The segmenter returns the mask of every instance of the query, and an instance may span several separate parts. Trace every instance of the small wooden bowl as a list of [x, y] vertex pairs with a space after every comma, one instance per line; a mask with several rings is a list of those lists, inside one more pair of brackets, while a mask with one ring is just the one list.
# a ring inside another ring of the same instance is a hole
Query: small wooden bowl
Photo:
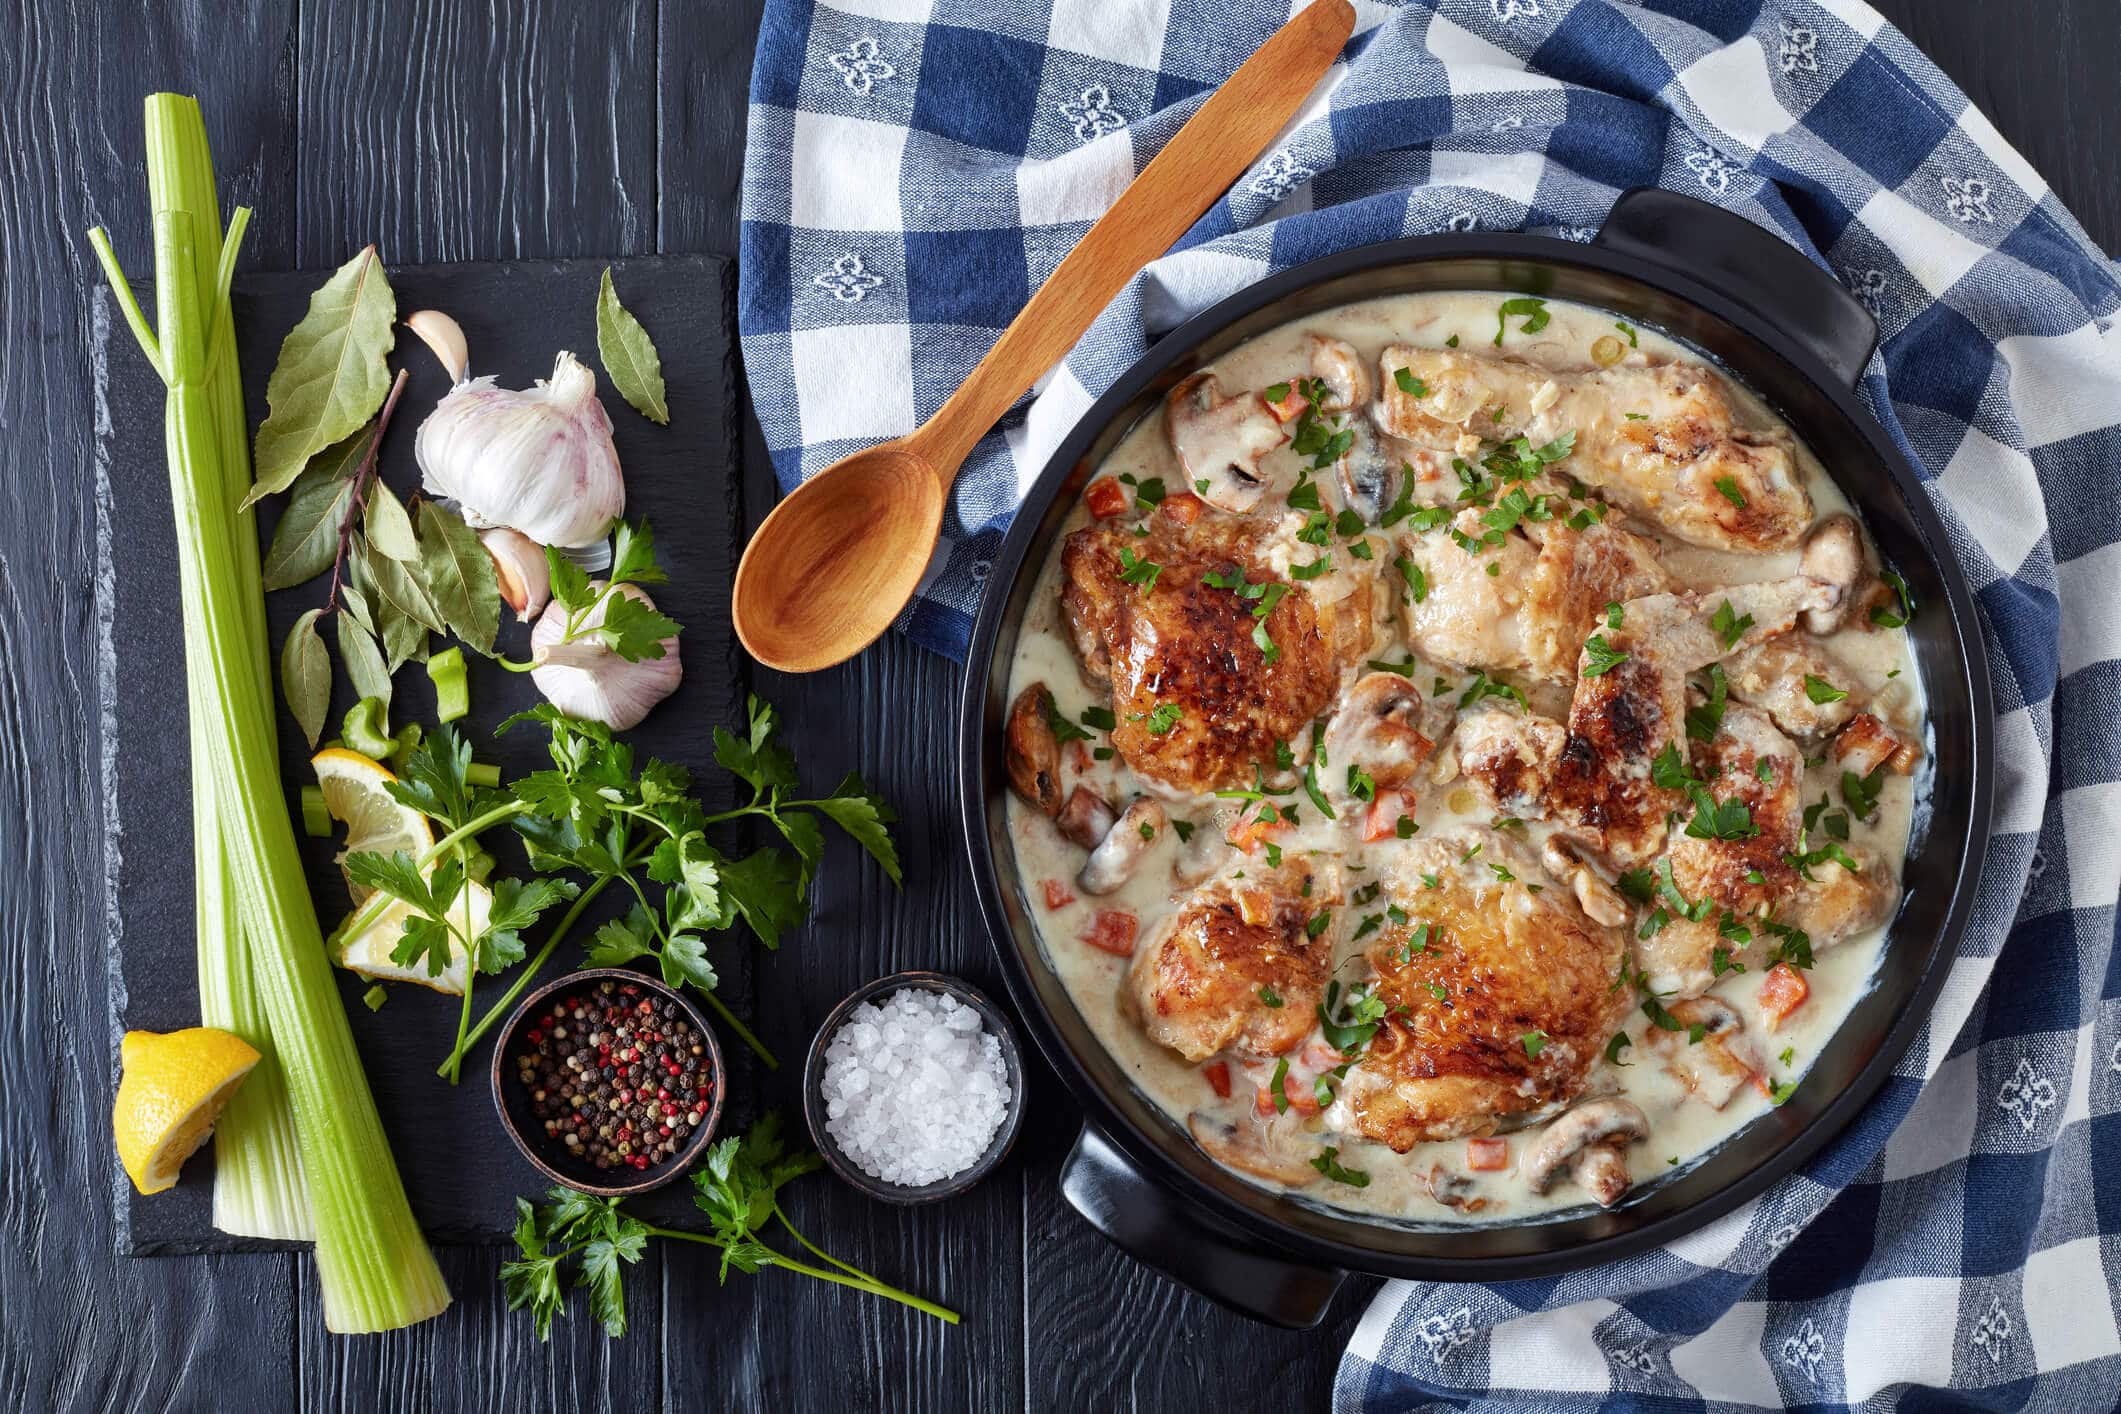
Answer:
[[[832, 1010], [814, 1037], [808, 1052], [803, 1079], [804, 1115], [814, 1143], [830, 1169], [849, 1185], [870, 1196], [894, 1204], [911, 1205], [953, 1197], [968, 1190], [1006, 1158], [1020, 1128], [1025, 1106], [1023, 1063], [1012, 1023], [983, 993], [956, 977], [928, 971], [907, 971], [881, 977], [855, 990]], [[827, 1130], [827, 1116], [822, 1091], [827, 1047], [857, 1005], [911, 987], [948, 995], [973, 1008], [981, 1016], [985, 1032], [996, 1037], [1011, 1093], [1008, 1109], [986, 1152], [966, 1169], [931, 1184], [912, 1186], [888, 1183], [865, 1172], [845, 1156]]]
[[[504, 1128], [528, 1161], [544, 1176], [562, 1185], [605, 1198], [648, 1192], [677, 1178], [700, 1156], [716, 1131], [726, 1095], [727, 1077], [719, 1044], [703, 1013], [685, 996], [650, 976], [628, 968], [585, 969], [563, 976], [528, 995], [508, 1018], [495, 1045], [490, 1069], [494, 1102]], [[675, 1002], [700, 1035], [715, 1078], [713, 1099], [707, 1114], [678, 1153], [641, 1170], [627, 1170], [633, 1177], [614, 1183], [619, 1171], [604, 1171], [566, 1152], [564, 1144], [546, 1138], [532, 1113], [530, 1097], [515, 1077], [513, 1061], [526, 1048], [525, 1035], [531, 1017], [558, 995], [591, 990], [605, 980], [636, 986], [645, 997]]]

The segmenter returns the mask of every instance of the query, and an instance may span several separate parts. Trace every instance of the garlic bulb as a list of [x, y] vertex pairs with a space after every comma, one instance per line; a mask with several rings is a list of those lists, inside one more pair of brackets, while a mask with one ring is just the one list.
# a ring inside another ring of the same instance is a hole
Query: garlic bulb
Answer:
[[[569, 613], [557, 600], [547, 605], [532, 632], [532, 680], [547, 700], [572, 717], [599, 721], [620, 732], [638, 725], [651, 709], [675, 691], [683, 677], [676, 636], [662, 639], [663, 656], [631, 662], [591, 639], [581, 638], [562, 643]], [[601, 601], [583, 617], [578, 634], [602, 625], [606, 604]], [[648, 593], [627, 583], [616, 591], [655, 606]], [[592, 590], [601, 594], [603, 581], [592, 581]]]
[[474, 528], [508, 526], [540, 544], [568, 548], [595, 543], [624, 511], [624, 488], [608, 418], [595, 393], [595, 374], [564, 350], [557, 357], [551, 378], [528, 390], [502, 389], [490, 375], [462, 383], [444, 397], [421, 425], [414, 452], [429, 493], [455, 499]]
[[543, 548], [520, 532], [506, 527], [496, 527], [481, 532], [479, 537], [494, 563], [499, 591], [503, 600], [516, 614], [519, 621], [526, 623], [537, 617], [549, 599], [549, 568]]

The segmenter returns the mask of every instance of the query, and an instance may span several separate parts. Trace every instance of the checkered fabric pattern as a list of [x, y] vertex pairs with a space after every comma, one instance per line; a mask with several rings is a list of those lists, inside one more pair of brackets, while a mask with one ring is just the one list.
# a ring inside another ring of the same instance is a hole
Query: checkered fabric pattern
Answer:
[[[1998, 830], [1973, 924], [1928, 1027], [1867, 1113], [1805, 1170], [1730, 1217], [1652, 1256], [1559, 1279], [1483, 1285], [1388, 1285], [1363, 1320], [1339, 1375], [1338, 1408], [1929, 1408], [1948, 1389], [1957, 1407], [2109, 1409], [2121, 1398], [2121, 965], [2114, 947], [2121, 844], [2121, 280], [2036, 174], [1928, 60], [1858, 0], [1413, 0], [1400, 7], [1359, 1], [1359, 32], [1299, 119], [1175, 250], [1136, 279], [1065, 362], [980, 445], [957, 482], [942, 549], [901, 627], [924, 645], [960, 655], [991, 553], [1020, 493], [1074, 420], [1164, 329], [1275, 269], [1357, 243], [1443, 230], [1534, 229], [1587, 240], [1621, 189], [1657, 183], [1721, 204], [1778, 233], [1843, 280], [1879, 318], [1883, 340], [1861, 390], [1884, 427], [1918, 463], [1977, 592], [1998, 681]], [[741, 270], [741, 330], [753, 396], [784, 488], [852, 449], [908, 430], [940, 404], [1074, 240], [1200, 101], [1286, 15], [1285, 0], [771, 0], [754, 71]]]

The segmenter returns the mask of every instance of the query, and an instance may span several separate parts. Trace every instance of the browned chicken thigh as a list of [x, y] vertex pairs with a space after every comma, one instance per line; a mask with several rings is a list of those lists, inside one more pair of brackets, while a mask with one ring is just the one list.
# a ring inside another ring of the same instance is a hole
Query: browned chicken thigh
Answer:
[[[1741, 428], [1714, 372], [1687, 362], [1561, 372], [1523, 361], [1459, 350], [1394, 345], [1383, 352], [1374, 420], [1386, 434], [1431, 446], [1471, 433], [1493, 441], [1525, 436], [1538, 443], [1573, 431], [1576, 445], [1570, 469], [1579, 479], [1604, 489], [1612, 501], [1690, 543], [1726, 550], [1763, 551], [1796, 546], [1813, 514], [1786, 439]], [[1403, 390], [1395, 375], [1405, 368], [1417, 393]]]
[[1604, 629], [1587, 641], [1567, 724], [1489, 704], [1462, 717], [1457, 737], [1460, 767], [1506, 815], [1556, 819], [1618, 871], [1645, 863], [1663, 848], [1667, 816], [1689, 804], [1673, 773], [1686, 764], [1687, 675], [1750, 643], [1788, 631], [1799, 613], [1828, 602], [1838, 590], [1801, 576], [1697, 594], [1659, 594], [1626, 602], [1619, 627]]
[[1374, 934], [1365, 954], [1377, 973], [1376, 992], [1388, 1009], [1382, 1024], [1343, 1083], [1340, 1094], [1357, 1131], [1404, 1154], [1418, 1142], [1492, 1132], [1504, 1118], [1564, 1106], [1581, 1093], [1591, 1069], [1633, 999], [1612, 985], [1626, 954], [1622, 932], [1593, 923], [1525, 850], [1497, 831], [1471, 828], [1398, 846], [1381, 876], [1393, 919]]
[[1339, 903], [1338, 871], [1303, 856], [1276, 870], [1246, 869], [1244, 877], [1223, 877], [1200, 887], [1137, 949], [1130, 973], [1130, 996], [1148, 1036], [1192, 1062], [1201, 1062], [1228, 1048], [1250, 1056], [1276, 1056], [1296, 1047], [1311, 1029], [1331, 966], [1333, 942], [1327, 930], [1310, 931], [1313, 920]]
[[[1118, 521], [1094, 524], [1070, 534], [1063, 547], [1064, 607], [1082, 661], [1091, 678], [1109, 682], [1117, 721], [1111, 741], [1121, 757], [1140, 777], [1180, 791], [1201, 792], [1250, 782], [1255, 765], [1273, 771], [1276, 743], [1294, 741], [1329, 707], [1344, 667], [1359, 661], [1370, 640], [1372, 596], [1364, 589], [1328, 603], [1304, 586], [1275, 578], [1261, 551], [1264, 526], [1249, 518], [1206, 513], [1190, 524], [1162, 511], [1150, 517], [1146, 537]], [[1131, 566], [1158, 566], [1149, 582], [1129, 582]]]

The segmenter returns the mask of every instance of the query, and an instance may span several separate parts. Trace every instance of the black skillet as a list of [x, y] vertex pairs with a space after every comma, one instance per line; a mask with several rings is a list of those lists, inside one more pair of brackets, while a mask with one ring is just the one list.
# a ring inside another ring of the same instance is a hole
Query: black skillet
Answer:
[[[1408, 238], [1331, 255], [1263, 280], [1210, 308], [1157, 343], [1079, 422], [1032, 487], [995, 561], [973, 632], [959, 731], [962, 802], [973, 881], [1011, 993], [1032, 1036], [1089, 1113], [1061, 1177], [1066, 1199], [1121, 1248], [1202, 1294], [1252, 1317], [1297, 1328], [1316, 1324], [1349, 1270], [1424, 1280], [1483, 1281], [1555, 1275], [1663, 1246], [1741, 1205], [1812, 1157], [1874, 1097], [1923, 1024], [1969, 916], [1990, 831], [1992, 710], [1989, 672], [1972, 596], [1920, 477], [1852, 393], [1876, 343], [1875, 320], [1832, 279], [1770, 233], [1720, 209], [1658, 189], [1625, 193], [1590, 245], [1519, 233]], [[1038, 570], [1082, 488], [1111, 447], [1183, 377], [1259, 332], [1349, 302], [1406, 292], [1497, 290], [1584, 302], [1707, 352], [1771, 405], [1820, 458], [1864, 518], [1886, 562], [1904, 576], [1919, 609], [1910, 628], [1929, 715], [1927, 798], [1919, 802], [1900, 907], [1874, 980], [1786, 1104], [1753, 1122], [1702, 1161], [1640, 1186], [1612, 1211], [1582, 1208], [1526, 1223], [1449, 1227], [1369, 1219], [1256, 1187], [1208, 1159], [1180, 1126], [1130, 1085], [1043, 960], [1006, 833], [1002, 726], [1016, 636]]]

